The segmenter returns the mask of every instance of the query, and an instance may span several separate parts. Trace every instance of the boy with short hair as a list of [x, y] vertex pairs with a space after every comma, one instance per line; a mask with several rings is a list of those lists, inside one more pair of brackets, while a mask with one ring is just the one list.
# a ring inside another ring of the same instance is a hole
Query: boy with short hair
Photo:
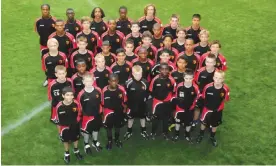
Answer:
[[[208, 84], [212, 82], [213, 82], [214, 72], [219, 70], [215, 68], [216, 62], [216, 56], [213, 54], [209, 54], [207, 57], [205, 62], [206, 66], [201, 68], [196, 72], [194, 80], [197, 84], [199, 87], [200, 92], [201, 94], [203, 92], [203, 88]], [[193, 127], [197, 124], [196, 121], [198, 120], [200, 112], [202, 111], [203, 107], [203, 99], [200, 97], [197, 102], [194, 116], [194, 121], [192, 125]]]
[[124, 43], [125, 43], [125, 41], [129, 39], [133, 40], [134, 44], [134, 50], [139, 46], [142, 44], [142, 35], [139, 31], [140, 29], [139, 22], [132, 22], [131, 27], [131, 33], [130, 33], [127, 35], [126, 35]]
[[127, 108], [128, 126], [127, 131], [124, 137], [125, 140], [129, 139], [132, 135], [132, 128], [134, 120], [134, 118], [138, 118], [140, 119], [141, 129], [141, 135], [144, 139], [148, 139], [149, 136], [146, 131], [145, 121], [146, 113], [146, 109], [147, 107], [146, 102], [148, 98], [149, 94], [148, 87], [149, 89], [149, 84], [146, 80], [142, 78], [142, 67], [138, 65], [134, 65], [132, 69], [132, 75], [133, 77], [128, 80], [125, 85], [127, 94], [128, 101], [127, 102], [128, 110]]
[[155, 138], [157, 129], [159, 124], [159, 120], [163, 121], [162, 122], [163, 128], [163, 135], [166, 140], [169, 140], [168, 133], [168, 122], [172, 111], [171, 108], [171, 99], [172, 99], [176, 84], [175, 83], [174, 79], [170, 76], [169, 71], [169, 67], [167, 63], [161, 63], [160, 66], [160, 74], [153, 78], [150, 85], [149, 90], [151, 93], [152, 98], [153, 96], [152, 115], [152, 128], [151, 137], [154, 141]]
[[112, 135], [112, 129], [115, 128], [115, 144], [120, 148], [122, 147], [122, 143], [119, 138], [120, 136], [120, 128], [123, 126], [125, 117], [126, 107], [127, 98], [125, 88], [119, 85], [118, 84], [119, 80], [117, 74], [112, 73], [109, 77], [109, 85], [104, 88], [103, 91], [103, 95], [102, 104], [104, 108], [103, 115], [104, 115], [103, 122], [103, 123], [106, 128], [108, 141], [106, 146], [107, 150], [111, 150], [112, 148], [112, 144], [113, 140]]
[[63, 100], [62, 95], [62, 89], [65, 87], [72, 87], [72, 82], [70, 78], [66, 78], [66, 73], [67, 75], [66, 69], [65, 67], [61, 65], [57, 65], [55, 68], [55, 74], [57, 78], [53, 80], [53, 81], [49, 83], [48, 90], [48, 100], [51, 100], [51, 113], [50, 122], [51, 120], [54, 124], [56, 123], [54, 117], [53, 110], [54, 106], [55, 108], [59, 102]]
[[148, 58], [154, 61], [155, 61], [155, 56], [157, 52], [157, 48], [151, 44], [152, 40], [152, 35], [149, 31], [145, 31], [143, 34], [142, 39], [142, 45], [138, 46], [135, 50], [134, 52], [137, 54], [138, 50], [142, 47], [145, 47], [147, 49], [148, 53]]
[[156, 63], [153, 67], [151, 71], [151, 74], [152, 78], [153, 78], [159, 74], [160, 74], [160, 67], [161, 63], [167, 63], [169, 68], [169, 72], [171, 72], [176, 69], [175, 65], [170, 60], [170, 50], [166, 49], [165, 49], [161, 51], [160, 60], [160, 62]]
[[86, 61], [86, 71], [87, 71], [91, 70], [94, 66], [94, 55], [92, 51], [86, 49], [87, 45], [87, 38], [83, 36], [78, 36], [77, 41], [78, 50], [75, 51], [71, 54], [70, 59], [70, 64], [72, 71], [73, 75], [74, 74], [77, 72], [76, 69], [76, 62], [81, 59]]
[[177, 57], [179, 53], [178, 53], [177, 49], [173, 48], [172, 46], [173, 38], [171, 34], [168, 34], [164, 36], [163, 39], [163, 47], [162, 47], [159, 49], [158, 50], [156, 56], [156, 62], [159, 62], [160, 61], [160, 57], [162, 50], [166, 49], [169, 50], [170, 54], [169, 52], [170, 56], [170, 61], [173, 63], [175, 63]]
[[126, 40], [125, 44], [125, 48], [126, 60], [130, 62], [131, 62], [138, 57], [137, 56], [133, 51], [134, 49], [134, 44], [133, 40], [129, 39], [127, 40]]
[[210, 43], [210, 49], [211, 51], [206, 53], [201, 56], [200, 61], [200, 66], [203, 67], [205, 66], [205, 60], [207, 56], [211, 53], [215, 55], [216, 57], [216, 63], [215, 67], [219, 69], [219, 70], [223, 70], [223, 71], [227, 70], [226, 59], [220, 52], [221, 46], [220, 42], [217, 40], [215, 40]]
[[209, 37], [209, 31], [205, 30], [202, 30], [199, 34], [200, 42], [198, 43], [194, 46], [194, 52], [200, 55], [201, 56], [205, 53], [209, 51], [210, 51], [209, 42], [208, 43]]
[[176, 39], [177, 35], [176, 37], [176, 31], [179, 25], [179, 16], [176, 14], [172, 14], [171, 18], [170, 19], [170, 24], [166, 25], [165, 26], [163, 30], [163, 36], [167, 34], [171, 34], [173, 37], [173, 39]]
[[117, 60], [111, 67], [112, 72], [118, 75], [120, 85], [124, 85], [126, 81], [130, 78], [132, 65], [131, 63], [125, 60], [126, 57], [125, 52], [123, 48], [118, 48], [116, 52], [117, 56]]
[[172, 46], [173, 48], [177, 49], [180, 54], [182, 52], [185, 51], [185, 47], [184, 46], [186, 38], [186, 30], [184, 28], [180, 27], [178, 27], [176, 31], [176, 34], [177, 38], [173, 41]]
[[110, 48], [111, 49], [109, 41], [103, 41], [102, 48], [101, 46], [102, 52], [100, 53], [104, 56], [105, 60], [105, 65], [109, 67], [111, 67], [111, 66], [116, 60], [116, 56], [115, 54], [110, 52]]
[[109, 67], [105, 65], [105, 59], [103, 55], [101, 54], [97, 54], [95, 58], [95, 61], [96, 67], [95, 67], [89, 72], [93, 73], [95, 78], [97, 87], [98, 87], [102, 90], [104, 87], [108, 85], [108, 80], [109, 76], [112, 72], [112, 71]]
[[184, 77], [184, 82], [179, 83], [176, 88], [176, 92], [173, 100], [174, 108], [175, 106], [174, 116], [176, 124], [175, 129], [175, 134], [173, 138], [173, 142], [179, 140], [179, 135], [180, 125], [184, 123], [185, 129], [185, 138], [188, 142], [192, 142], [190, 134], [191, 127], [193, 119], [194, 110], [196, 103], [197, 99], [198, 99], [200, 94], [198, 86], [193, 81], [194, 76], [194, 72], [190, 69], [187, 69], [183, 75]]
[[176, 65], [177, 69], [173, 71], [172, 71], [171, 75], [174, 79], [175, 80], [177, 85], [182, 82], [184, 81], [183, 74], [185, 73], [186, 69], [187, 62], [184, 56], [180, 56], [177, 58]]
[[83, 76], [84, 76], [86, 72], [87, 74], [86, 67], [87, 69], [85, 60], [81, 59], [79, 59], [76, 63], [76, 65], [77, 73], [74, 74], [71, 79], [73, 84], [73, 88], [75, 92], [75, 96], [77, 97], [79, 93], [84, 87], [83, 80]]
[[141, 47], [138, 52], [138, 56], [140, 56], [132, 61], [133, 66], [136, 65], [138, 65], [142, 67], [142, 78], [146, 79], [149, 83], [151, 80], [151, 69], [153, 68], [154, 64], [155, 63], [151, 60], [147, 58], [147, 49], [143, 47]]
[[105, 33], [104, 32], [101, 36], [102, 41], [109, 41], [111, 47], [111, 51], [112, 53], [116, 53], [116, 50], [119, 48], [123, 47], [123, 43], [124, 37], [125, 37], [123, 33], [117, 30], [116, 29], [116, 21], [111, 19], [111, 20], [108, 21], [108, 29]]
[[92, 146], [98, 151], [102, 150], [102, 146], [101, 148], [99, 141], [98, 143], [98, 133], [100, 129], [102, 122], [101, 116], [102, 110], [101, 101], [102, 103], [102, 93], [100, 88], [93, 86], [95, 80], [93, 74], [89, 73], [86, 73], [83, 77], [83, 79], [84, 89], [80, 91], [79, 96], [78, 94], [77, 101], [79, 102], [82, 109], [82, 116], [81, 131], [83, 132], [84, 140], [84, 149], [86, 154], [91, 154], [91, 147], [90, 149], [89, 139], [92, 134], [92, 138], [93, 136]]
[[203, 90], [202, 95], [202, 97], [204, 101], [204, 105], [201, 117], [201, 123], [200, 131], [199, 135], [197, 139], [197, 143], [201, 142], [203, 138], [205, 129], [206, 127], [210, 127], [211, 128], [210, 139], [212, 143], [212, 145], [216, 147], [217, 145], [217, 139], [216, 141], [215, 136], [217, 129], [217, 128], [222, 122], [222, 114], [224, 107], [224, 103], [229, 100], [229, 88], [224, 82], [225, 73], [224, 72], [220, 70], [221, 71], [216, 71], [213, 78], [215, 82], [206, 85]]
[[187, 37], [190, 38], [192, 38], [195, 44], [198, 44], [196, 43], [200, 42], [200, 40], [198, 36], [201, 30], [205, 29], [200, 26], [201, 15], [199, 14], [194, 14], [192, 17], [192, 25], [186, 28], [187, 33]]
[[163, 47], [163, 42], [162, 29], [161, 24], [157, 23], [156, 22], [153, 26], [153, 32], [152, 45], [156, 47], [158, 49], [162, 47]]
[[128, 18], [127, 14], [128, 10], [126, 6], [122, 6], [119, 8], [119, 12], [120, 18], [116, 20], [116, 29], [123, 33], [125, 36], [129, 34], [130, 32], [131, 34], [131, 24], [132, 20]]
[[54, 119], [57, 123], [59, 130], [60, 138], [64, 145], [65, 152], [64, 155], [64, 160], [66, 164], [70, 164], [69, 142], [73, 142], [74, 148], [74, 153], [78, 160], [82, 160], [83, 158], [78, 148], [78, 141], [80, 137], [80, 133], [79, 124], [80, 119], [81, 109], [78, 102], [74, 99], [74, 93], [72, 88], [70, 87], [64, 87], [62, 90], [62, 96], [63, 100], [59, 102], [55, 108], [53, 109], [54, 115]]
[[74, 9], [70, 8], [69, 7], [66, 11], [67, 20], [65, 26], [65, 31], [70, 33], [71, 34], [76, 38], [77, 33], [81, 32], [82, 28], [81, 23], [79, 20], [75, 19], [75, 14]]
[[59, 44], [57, 40], [53, 38], [47, 41], [47, 46], [49, 50], [49, 52], [43, 55], [42, 60], [42, 69], [45, 73], [46, 77], [45, 83], [44, 81], [43, 85], [45, 88], [48, 84], [49, 83], [55, 79], [56, 79], [55, 72], [55, 67], [58, 65], [64, 65], [67, 69], [68, 67], [68, 62], [65, 54], [59, 51], [58, 50]]
[[189, 38], [190, 39], [186, 39], [185, 44], [185, 51], [179, 54], [179, 56], [184, 56], [187, 61], [187, 65], [186, 68], [193, 69], [191, 70], [195, 71], [199, 68], [200, 56], [198, 54], [194, 53], [194, 49], [193, 49], [194, 44], [193, 39]]
[[92, 21], [90, 17], [86, 16], [85, 16], [81, 18], [82, 31], [77, 34], [76, 37], [77, 39], [79, 36], [83, 36], [87, 38], [87, 46], [86, 48], [91, 51], [95, 54], [97, 53], [97, 48], [100, 47], [101, 47], [101, 42], [100, 37], [97, 32], [90, 29], [90, 25]]

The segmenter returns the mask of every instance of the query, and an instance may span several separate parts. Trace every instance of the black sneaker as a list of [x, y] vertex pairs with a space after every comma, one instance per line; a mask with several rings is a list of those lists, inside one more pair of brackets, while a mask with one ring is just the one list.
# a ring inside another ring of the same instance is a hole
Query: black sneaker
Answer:
[[168, 133], [163, 133], [163, 136], [166, 141], [170, 140], [169, 139]]
[[121, 141], [118, 139], [119, 140], [115, 140], [115, 143], [118, 148], [122, 148], [123, 145]]
[[155, 140], [156, 134], [157, 133], [151, 133], [150, 136], [152, 140]]
[[113, 149], [112, 148], [112, 141], [108, 141], [107, 146], [106, 144], [106, 149], [109, 150]]
[[179, 140], [179, 135], [176, 135], [172, 137], [173, 142], [175, 142]]
[[132, 135], [132, 132], [126, 132], [124, 136], [124, 140], [128, 140]]
[[78, 160], [82, 160], [83, 158], [84, 157], [80, 154], [79, 150], [75, 152], [74, 152], [76, 157]]
[[201, 143], [201, 142], [203, 138], [204, 137], [199, 135], [196, 140], [196, 141], [198, 144]]
[[102, 150], [102, 147], [100, 146], [100, 142], [97, 141], [96, 144], [93, 140], [92, 143], [92, 145], [96, 150], [98, 152]]
[[149, 139], [149, 136], [147, 132], [146, 131], [142, 131], [141, 134], [142, 137], [147, 140]]
[[185, 138], [188, 142], [192, 144], [193, 143], [191, 137], [190, 136], [186, 136]]
[[88, 144], [84, 146], [84, 150], [86, 154], [91, 155], [92, 153], [91, 148], [89, 144]]
[[216, 147], [217, 147], [218, 144], [216, 139], [214, 137], [210, 137], [210, 139], [212, 143], [213, 146]]
[[64, 154], [64, 160], [66, 164], [69, 164], [70, 162], [70, 154]]

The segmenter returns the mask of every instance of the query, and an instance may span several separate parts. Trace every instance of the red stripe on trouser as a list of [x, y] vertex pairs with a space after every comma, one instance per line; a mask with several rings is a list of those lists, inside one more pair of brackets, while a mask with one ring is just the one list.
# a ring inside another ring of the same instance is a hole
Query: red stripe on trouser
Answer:
[[59, 133], [61, 137], [64, 131], [69, 129], [69, 127], [67, 126], [59, 126]]
[[82, 126], [81, 129], [85, 131], [86, 131], [88, 123], [94, 120], [94, 116], [83, 116], [82, 122]]
[[104, 116], [103, 121], [104, 124], [106, 120], [109, 115], [114, 113], [114, 111], [107, 108], [105, 108], [103, 112]]
[[208, 112], [212, 112], [213, 111], [209, 110], [205, 107], [203, 107], [201, 118], [201, 121], [204, 121], [205, 118], [208, 113]]

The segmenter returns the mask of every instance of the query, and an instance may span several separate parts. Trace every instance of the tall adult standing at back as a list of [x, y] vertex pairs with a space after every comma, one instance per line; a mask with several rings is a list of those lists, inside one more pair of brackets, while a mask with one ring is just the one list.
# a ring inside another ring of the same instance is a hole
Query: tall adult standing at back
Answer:
[[150, 31], [153, 35], [153, 25], [156, 23], [158, 23], [162, 25], [162, 24], [161, 20], [157, 17], [156, 16], [156, 9], [155, 5], [151, 4], [148, 4], [144, 9], [144, 16], [139, 19], [139, 23], [141, 28], [140, 27], [140, 32], [143, 33], [145, 31]]
[[93, 20], [90, 27], [92, 29], [90, 30], [96, 31], [99, 35], [100, 36], [105, 32], [107, 31], [108, 27], [108, 26], [103, 20], [103, 19], [105, 16], [105, 14], [102, 8], [98, 7], [96, 7], [92, 10], [91, 15], [91, 17]]
[[37, 19], [35, 23], [35, 32], [37, 32], [40, 38], [40, 50], [47, 49], [47, 43], [49, 35], [55, 32], [55, 24], [56, 18], [52, 17], [50, 14], [50, 5], [48, 4], [45, 4], [41, 5], [41, 10], [42, 16]]

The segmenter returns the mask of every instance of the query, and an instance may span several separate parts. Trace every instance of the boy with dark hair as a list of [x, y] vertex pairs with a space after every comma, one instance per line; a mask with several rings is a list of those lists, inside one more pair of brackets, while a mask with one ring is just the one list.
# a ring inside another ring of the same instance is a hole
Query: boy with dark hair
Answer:
[[177, 85], [182, 82], [184, 81], [184, 79], [183, 75], [186, 70], [186, 66], [187, 64], [186, 60], [184, 56], [180, 56], [177, 58], [176, 65], [177, 69], [173, 71], [172, 71], [171, 75], [174, 79], [175, 80]]
[[104, 108], [103, 115], [104, 115], [103, 122], [103, 123], [106, 128], [108, 141], [106, 146], [107, 150], [111, 150], [112, 148], [112, 141], [113, 143], [112, 136], [112, 129], [115, 128], [115, 144], [120, 148], [122, 147], [122, 143], [119, 138], [120, 136], [120, 128], [123, 126], [124, 122], [125, 115], [124, 115], [126, 111], [126, 106], [127, 98], [125, 89], [122, 86], [118, 85], [118, 80], [119, 82], [118, 75], [113, 73], [109, 75], [109, 85], [104, 88], [103, 91], [103, 95], [102, 104]]
[[190, 142], [192, 142], [190, 135], [190, 132], [193, 119], [193, 114], [197, 99], [198, 99], [200, 94], [198, 86], [193, 82], [194, 74], [194, 73], [191, 69], [187, 69], [183, 75], [184, 77], [184, 82], [179, 83], [176, 88], [176, 92], [173, 100], [174, 108], [175, 106], [174, 116], [176, 124], [175, 129], [175, 134], [173, 138], [173, 141], [177, 141], [179, 139], [179, 135], [180, 125], [184, 123], [185, 129], [185, 139]]
[[137, 56], [133, 51], [134, 51], [134, 44], [133, 40], [129, 39], [127, 40], [126, 40], [125, 44], [125, 48], [126, 60], [130, 62], [131, 62], [138, 57]]
[[65, 31], [70, 33], [71, 34], [76, 38], [76, 34], [80, 32], [81, 32], [82, 28], [81, 23], [79, 20], [75, 19], [75, 14], [74, 9], [70, 8], [69, 7], [66, 11], [67, 20], [65, 26]]
[[152, 128], [151, 137], [154, 141], [155, 138], [157, 129], [159, 124], [159, 120], [163, 121], [162, 122], [163, 128], [163, 135], [166, 140], [169, 140], [168, 133], [168, 121], [170, 117], [172, 111], [171, 108], [171, 99], [172, 99], [176, 84], [175, 83], [174, 79], [170, 76], [169, 71], [169, 67], [167, 63], [161, 63], [160, 66], [160, 74], [153, 78], [150, 85], [149, 90], [150, 91], [153, 98], [152, 113]]
[[124, 85], [126, 81], [130, 78], [132, 65], [131, 63], [125, 60], [126, 56], [125, 54], [125, 50], [122, 48], [118, 48], [116, 52], [117, 56], [117, 60], [111, 67], [112, 72], [118, 75], [120, 85]]
[[81, 59], [79, 59], [76, 63], [76, 65], [77, 73], [74, 74], [71, 79], [73, 84], [73, 88], [75, 92], [75, 96], [77, 97], [79, 93], [84, 87], [83, 80], [83, 76], [84, 76], [86, 72], [87, 74], [86, 67], [87, 69], [85, 60]]
[[130, 32], [131, 34], [131, 24], [132, 20], [127, 17], [127, 13], [128, 11], [126, 6], [122, 6], [119, 8], [119, 12], [120, 18], [116, 20], [116, 29], [123, 33], [125, 36], [129, 34]]
[[92, 28], [90, 29], [98, 33], [99, 36], [103, 35], [102, 34], [108, 30], [108, 26], [103, 20], [103, 19], [105, 16], [105, 14], [102, 8], [98, 7], [96, 7], [92, 10], [91, 14], [91, 18], [94, 20], [91, 22], [90, 28]]
[[176, 14], [172, 14], [171, 18], [170, 19], [170, 24], [165, 25], [163, 31], [163, 35], [170, 34], [173, 36], [173, 39], [176, 39], [177, 35], [176, 37], [176, 31], [179, 26], [179, 16]]
[[186, 28], [187, 33], [187, 37], [190, 38], [192, 38], [195, 44], [198, 44], [196, 43], [200, 42], [200, 40], [198, 36], [201, 30], [205, 29], [201, 27], [200, 26], [200, 22], [201, 18], [200, 14], [194, 14], [192, 17], [192, 25]]
[[158, 49], [162, 47], [163, 47], [163, 42], [162, 29], [161, 24], [157, 23], [156, 22], [153, 26], [153, 32], [152, 45], [156, 47]]
[[156, 62], [159, 62], [160, 61], [160, 57], [161, 53], [164, 49], [167, 49], [169, 52], [170, 57], [170, 61], [173, 63], [175, 63], [177, 57], [179, 53], [178, 53], [177, 49], [173, 48], [172, 46], [173, 38], [171, 34], [166, 34], [163, 38], [163, 47], [162, 47], [159, 49], [158, 50], [156, 56]]
[[105, 60], [105, 65], [109, 67], [111, 67], [111, 66], [115, 61], [116, 63], [116, 56], [115, 54], [110, 52], [110, 48], [111, 49], [109, 41], [103, 41], [102, 48], [101, 46], [102, 52], [100, 53], [104, 56]]
[[111, 47], [111, 51], [112, 53], [116, 53], [116, 50], [119, 48], [123, 47], [123, 43], [124, 37], [125, 37], [123, 33], [117, 30], [116, 29], [116, 21], [114, 20], [109, 20], [108, 23], [108, 29], [105, 33], [104, 32], [101, 36], [102, 41], [109, 41]]
[[82, 160], [84, 158], [83, 157], [80, 153], [78, 147], [78, 141], [80, 137], [79, 120], [80, 122], [81, 109], [79, 103], [75, 100], [74, 99], [74, 93], [72, 88], [70, 87], [64, 87], [62, 90], [62, 95], [63, 101], [60, 101], [57, 105], [53, 110], [54, 114], [54, 119], [57, 123], [59, 130], [60, 138], [64, 145], [65, 152], [64, 155], [64, 160], [66, 164], [70, 163], [69, 143], [73, 141], [74, 149], [74, 153], [78, 160]]
[[129, 39], [133, 40], [134, 44], [134, 50], [139, 46], [142, 44], [142, 34], [138, 31], [140, 30], [139, 23], [140, 22], [132, 22], [131, 27], [131, 33], [130, 33], [127, 35], [126, 35], [124, 43], [125, 43], [125, 41]]
[[185, 47], [184, 46], [186, 38], [186, 30], [184, 28], [180, 27], [178, 29], [177, 27], [176, 34], [177, 38], [173, 41], [172, 46], [173, 48], [177, 49], [180, 54], [182, 52], [185, 51]]

